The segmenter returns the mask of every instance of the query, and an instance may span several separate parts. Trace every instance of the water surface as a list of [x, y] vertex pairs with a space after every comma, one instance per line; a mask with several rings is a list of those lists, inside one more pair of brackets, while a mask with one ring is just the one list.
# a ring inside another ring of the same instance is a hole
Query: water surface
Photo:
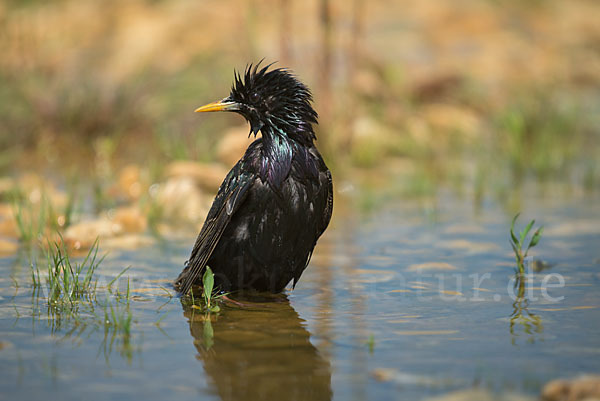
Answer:
[[[111, 250], [98, 271], [104, 284], [130, 264], [131, 268], [116, 284], [123, 293], [130, 277], [132, 325], [129, 333], [102, 324], [103, 309], [83, 311], [79, 322], [49, 317], [44, 299], [33, 295], [26, 251], [0, 259], [0, 399], [37, 399], [49, 397], [65, 399], [154, 399], [253, 400], [265, 399], [316, 400], [420, 399], [477, 385], [499, 393], [510, 391], [536, 395], [547, 380], [600, 370], [600, 216], [597, 196], [577, 194], [550, 196], [534, 189], [521, 200], [522, 219], [517, 223], [522, 227], [530, 217], [547, 228], [532, 256], [549, 264], [547, 269], [528, 275], [526, 299], [514, 299], [514, 259], [507, 237], [512, 216], [500, 202], [486, 200], [475, 207], [472, 200], [445, 190], [429, 200], [409, 200], [379, 204], [377, 210], [362, 214], [337, 212], [331, 228], [320, 241], [311, 264], [295, 289], [278, 296], [247, 296], [237, 300], [243, 305], [223, 304], [221, 312], [207, 317], [202, 311], [184, 305], [170, 287], [193, 243], [193, 236], [164, 239], [149, 247], [132, 250]], [[100, 304], [107, 295], [105, 290], [98, 295]]]

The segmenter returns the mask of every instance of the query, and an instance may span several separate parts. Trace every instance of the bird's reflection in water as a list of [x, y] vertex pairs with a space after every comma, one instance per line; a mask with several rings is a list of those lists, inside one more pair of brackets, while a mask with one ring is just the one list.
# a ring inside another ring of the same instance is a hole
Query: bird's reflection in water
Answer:
[[204, 314], [195, 309], [184, 307], [184, 314], [188, 319], [195, 346], [198, 352], [198, 359], [202, 361], [205, 370], [222, 400], [330, 400], [332, 396], [330, 364], [310, 342], [310, 333], [304, 328], [303, 321], [292, 307], [285, 295], [263, 296], [259, 298], [255, 295], [250, 298], [236, 298], [244, 303], [244, 307], [224, 308], [219, 316], [207, 321]]

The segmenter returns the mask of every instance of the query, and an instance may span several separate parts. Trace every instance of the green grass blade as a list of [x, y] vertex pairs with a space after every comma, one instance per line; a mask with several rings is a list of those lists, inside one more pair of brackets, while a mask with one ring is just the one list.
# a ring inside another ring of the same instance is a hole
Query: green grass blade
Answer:
[[80, 271], [83, 267], [83, 266], [87, 265], [91, 255], [93, 251], [94, 252], [94, 256], [90, 265], [91, 266], [93, 266], [93, 263], [95, 259], [97, 251], [98, 237], [96, 237], [96, 238], [90, 249], [84, 259], [79, 265], [80, 267]]
[[114, 279], [110, 281], [107, 287], [110, 288], [111, 288], [114, 283], [127, 271], [131, 268], [131, 265], [127, 267], [117, 275]]
[[524, 230], [520, 232], [519, 246], [520, 245], [522, 248], [524, 240], [528, 234], [532, 227], [535, 222], [535, 220], [531, 220]]
[[516, 236], [514, 233], [514, 226], [520, 214], [521, 213], [517, 213], [514, 217], [511, 225], [510, 232], [512, 240], [515, 244], [518, 244], [518, 241]]
[[541, 236], [543, 232], [544, 227], [542, 225], [534, 234], [531, 241], [529, 246], [530, 248], [536, 246], [541, 238]]
[[543, 226], [542, 226], [536, 230], [533, 236], [527, 249], [527, 251], [531, 248], [535, 247], [539, 242], [543, 233]]

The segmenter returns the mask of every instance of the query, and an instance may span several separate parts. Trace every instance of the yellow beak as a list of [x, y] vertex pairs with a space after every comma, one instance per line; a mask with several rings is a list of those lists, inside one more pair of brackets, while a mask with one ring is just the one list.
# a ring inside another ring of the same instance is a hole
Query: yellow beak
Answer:
[[234, 111], [239, 110], [239, 104], [227, 98], [223, 99], [223, 100], [207, 104], [196, 109], [195, 112], [204, 112], [225, 111]]

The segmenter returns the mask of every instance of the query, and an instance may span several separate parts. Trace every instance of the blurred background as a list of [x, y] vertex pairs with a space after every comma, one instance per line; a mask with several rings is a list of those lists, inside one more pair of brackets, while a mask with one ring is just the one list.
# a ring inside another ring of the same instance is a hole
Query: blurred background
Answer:
[[[198, 1], [186, 0], [70, 1], [3, 0], [0, 4], [0, 170], [4, 177], [0, 191], [31, 188], [53, 182], [63, 193], [62, 206], [69, 204], [69, 187], [89, 187], [90, 210], [102, 211], [123, 201], [141, 201], [142, 214], [155, 223], [165, 212], [156, 183], [171, 177], [191, 177], [209, 192], [202, 209], [189, 215], [196, 227], [222, 178], [248, 145], [246, 121], [236, 115], [194, 115], [195, 107], [228, 95], [234, 72], [262, 59], [293, 69], [313, 90], [320, 118], [318, 145], [334, 172], [339, 201], [345, 197], [366, 211], [382, 200], [432, 196], [443, 187], [467, 196], [476, 206], [489, 197], [500, 200], [510, 211], [518, 210], [519, 190], [525, 181], [547, 186], [559, 181], [577, 193], [597, 192], [600, 174], [597, 161], [600, 157], [600, 3], [592, 0], [478, 0], [430, 1], [248, 0]], [[180, 184], [176, 189], [162, 198], [183, 197]]]
[[[53, 0], [0, 0], [0, 272], [0, 392], [37, 400], [53, 392], [59, 399], [106, 398], [217, 399], [261, 398], [255, 394], [274, 394], [285, 399], [418, 399], [473, 385], [475, 393], [434, 400], [534, 400], [549, 380], [599, 371], [600, 327], [600, 272], [600, 0]], [[249, 144], [249, 127], [239, 114], [194, 114], [195, 108], [228, 95], [235, 73], [260, 60], [291, 69], [312, 89], [319, 118], [317, 145], [334, 175], [334, 216], [297, 288], [253, 311], [223, 305], [223, 312], [203, 317], [183, 305], [170, 286], [183, 265], [221, 181]], [[95, 254], [98, 237], [102, 264], [89, 307], [63, 320], [40, 291], [40, 278], [50, 277], [53, 262], [66, 278], [65, 258]], [[533, 218], [547, 230], [527, 262], [534, 271], [527, 292], [509, 299], [516, 263], [509, 245], [511, 219], [517, 231]], [[546, 289], [546, 271], [559, 274], [565, 285], [550, 292], [565, 301], [555, 305], [530, 294]], [[108, 292], [126, 324], [107, 318]], [[492, 397], [487, 391], [523, 391], [529, 397]], [[563, 400], [565, 383], [551, 384], [559, 400]], [[63, 259], [49, 256], [63, 242]], [[122, 276], [120, 290], [110, 286]]]

